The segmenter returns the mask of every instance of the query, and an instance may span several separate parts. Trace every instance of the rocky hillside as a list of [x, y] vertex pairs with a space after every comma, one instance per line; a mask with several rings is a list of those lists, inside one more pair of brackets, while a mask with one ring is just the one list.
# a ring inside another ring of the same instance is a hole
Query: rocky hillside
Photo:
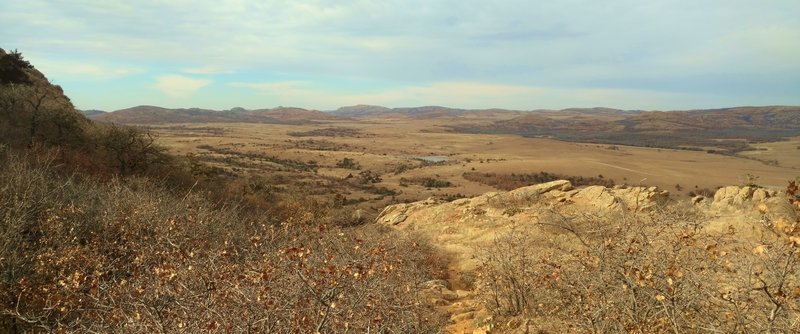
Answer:
[[[615, 332], [623, 328], [636, 332], [661, 332], [669, 330], [691, 331], [705, 325], [724, 332], [737, 332], [743, 329], [769, 328], [793, 331], [800, 330], [796, 320], [800, 315], [800, 266], [797, 245], [798, 206], [782, 190], [732, 186], [719, 189], [713, 198], [696, 197], [691, 200], [673, 200], [668, 192], [654, 187], [593, 187], [577, 188], [562, 180], [450, 202], [426, 201], [388, 206], [376, 220], [380, 224], [418, 233], [452, 258], [448, 280], [429, 282], [426, 293], [430, 301], [451, 315], [453, 333]], [[737, 325], [734, 303], [748, 303]], [[784, 264], [777, 277], [768, 264]], [[770, 294], [787, 294], [779, 300], [771, 300]], [[753, 276], [752, 271], [756, 267], [762, 270], [761, 276]], [[601, 298], [614, 305], [599, 304], [597, 298]], [[697, 293], [713, 296], [698, 298]], [[662, 305], [667, 300], [675, 305]], [[720, 295], [727, 290], [731, 296]]]

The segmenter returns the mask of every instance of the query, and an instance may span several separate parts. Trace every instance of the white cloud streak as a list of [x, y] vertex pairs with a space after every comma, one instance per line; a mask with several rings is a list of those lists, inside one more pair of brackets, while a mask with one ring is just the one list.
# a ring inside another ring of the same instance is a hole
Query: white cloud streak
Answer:
[[27, 57], [38, 69], [50, 76], [60, 76], [74, 78], [80, 78], [94, 80], [108, 80], [141, 73], [145, 71], [143, 68], [134, 66], [98, 63], [89, 63], [74, 61], [70, 61], [43, 59], [36, 57]]
[[672, 105], [677, 101], [690, 101], [701, 105], [708, 97], [701, 94], [679, 94], [654, 91], [625, 89], [597, 89], [593, 88], [575, 89], [556, 88], [543, 86], [530, 86], [482, 83], [478, 82], [441, 82], [425, 85], [416, 85], [384, 89], [366, 93], [346, 93], [329, 88], [315, 86], [309, 82], [291, 81], [278, 82], [246, 83], [229, 83], [234, 87], [253, 89], [259, 92], [275, 105], [285, 105], [300, 106], [324, 110], [329, 110], [339, 106], [362, 104], [370, 104], [394, 107], [403, 107], [427, 105], [437, 105], [466, 108], [494, 108], [500, 106], [511, 109], [526, 110], [541, 108], [554, 108], [611, 106], [630, 109], [648, 109], [652, 110]]
[[196, 78], [178, 75], [165, 75], [157, 78], [153, 87], [170, 97], [177, 98], [188, 98], [198, 90], [211, 84], [213, 80]]
[[235, 72], [235, 71], [214, 66], [210, 66], [206, 66], [194, 67], [181, 69], [182, 72], [190, 74], [208, 75], [219, 74], [231, 74]]

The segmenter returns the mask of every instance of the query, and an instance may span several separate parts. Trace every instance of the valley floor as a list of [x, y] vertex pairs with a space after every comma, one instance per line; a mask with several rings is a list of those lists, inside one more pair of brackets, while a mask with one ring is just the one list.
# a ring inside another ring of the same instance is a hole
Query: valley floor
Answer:
[[[159, 141], [176, 154], [195, 154], [227, 159], [218, 161], [219, 166], [231, 168], [242, 156], [219, 156], [220, 150], [274, 156], [282, 159], [315, 163], [317, 172], [295, 173], [296, 178], [318, 179], [322, 177], [340, 179], [368, 170], [382, 179], [373, 185], [395, 190], [400, 201], [459, 195], [474, 196], [494, 189], [489, 186], [464, 179], [462, 175], [469, 172], [507, 174], [518, 174], [546, 172], [564, 175], [612, 179], [617, 184], [657, 186], [677, 194], [686, 194], [692, 190], [753, 182], [769, 187], [784, 187], [788, 181], [800, 175], [800, 161], [796, 161], [800, 139], [789, 142], [763, 144], [765, 150], [746, 153], [746, 158], [693, 151], [575, 143], [542, 138], [526, 138], [514, 135], [489, 135], [452, 133], [422, 120], [387, 120], [379, 122], [336, 122], [312, 125], [239, 124], [193, 124], [152, 127], [159, 135]], [[294, 173], [279, 162], [260, 165], [239, 161], [240, 170], [254, 172], [283, 170]], [[449, 181], [451, 186], [427, 188], [420, 185], [402, 185], [401, 179], [431, 178]], [[352, 160], [359, 169], [343, 168], [336, 164], [346, 158]], [[446, 159], [440, 163], [426, 163], [417, 159], [430, 156]], [[351, 196], [370, 198], [368, 193], [351, 189]], [[778, 167], [756, 159], [769, 160], [780, 159]], [[318, 129], [340, 130], [326, 132]]]

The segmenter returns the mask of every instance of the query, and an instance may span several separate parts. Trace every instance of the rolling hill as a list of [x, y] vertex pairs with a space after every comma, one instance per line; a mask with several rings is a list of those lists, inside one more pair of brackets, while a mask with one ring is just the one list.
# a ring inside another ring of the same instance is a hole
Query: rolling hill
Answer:
[[270, 109], [247, 110], [242, 108], [236, 108], [220, 111], [200, 108], [174, 109], [143, 105], [102, 114], [87, 115], [94, 120], [109, 123], [134, 124], [183, 123], [208, 123], [219, 122], [223, 123], [238, 122], [284, 124], [298, 124], [313, 123], [321, 121], [343, 120], [347, 118], [313, 110], [308, 110], [300, 108], [281, 107]]
[[445, 118], [466, 118], [478, 116], [483, 117], [496, 117], [503, 119], [519, 115], [525, 112], [520, 111], [503, 109], [463, 109], [438, 106], [405, 107], [397, 108], [389, 108], [381, 106], [369, 105], [356, 105], [352, 106], [341, 107], [330, 113], [337, 115], [358, 118], [403, 118], [422, 119]]
[[714, 153], [732, 154], [752, 149], [751, 143], [778, 141], [788, 137], [800, 136], [800, 106], [735, 107], [731, 108], [665, 111], [647, 111], [606, 108], [571, 108], [559, 110], [541, 109], [526, 111], [499, 109], [463, 109], [435, 106], [393, 108], [371, 105], [354, 105], [327, 112], [291, 107], [249, 110], [239, 107], [221, 111], [195, 108], [185, 109], [172, 109], [153, 106], [139, 106], [107, 113], [86, 113], [87, 117], [100, 122], [128, 124], [201, 123], [215, 123], [321, 124], [332, 121], [387, 120], [436, 120], [448, 131], [464, 133], [511, 134], [534, 137], [548, 137], [567, 141], [697, 150], [704, 150]]
[[751, 149], [750, 143], [778, 141], [788, 137], [800, 136], [800, 106], [766, 106], [764, 107], [741, 107], [718, 109], [662, 112], [658, 111], [626, 111], [610, 109], [567, 109], [563, 111], [536, 111], [506, 120], [498, 120], [490, 123], [453, 125], [448, 128], [456, 132], [475, 133], [510, 134], [537, 137], [549, 137], [568, 141], [653, 147], [690, 149], [729, 154]]

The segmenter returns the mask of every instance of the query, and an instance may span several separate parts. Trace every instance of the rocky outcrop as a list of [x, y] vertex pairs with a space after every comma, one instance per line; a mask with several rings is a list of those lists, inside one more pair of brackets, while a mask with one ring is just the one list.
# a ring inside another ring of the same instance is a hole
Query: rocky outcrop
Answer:
[[559, 214], [593, 214], [598, 216], [633, 213], [651, 210], [670, 201], [669, 193], [654, 187], [626, 187], [608, 188], [600, 186], [593, 186], [575, 189], [569, 181], [560, 180], [521, 188], [506, 192], [490, 192], [477, 197], [461, 199], [450, 202], [443, 202], [434, 199], [388, 206], [376, 218], [377, 223], [403, 230], [409, 230], [431, 239], [434, 244], [441, 245], [443, 250], [453, 255], [461, 270], [467, 271], [475, 269], [479, 264], [473, 255], [475, 248], [489, 243], [500, 233], [504, 233], [514, 226], [527, 226], [556, 219]]
[[505, 195], [516, 199], [525, 200], [537, 198], [541, 195], [556, 190], [563, 192], [571, 191], [573, 188], [570, 182], [566, 180], [558, 180], [554, 181], [525, 187], [524, 187], [509, 191]]
[[[450, 222], [470, 219], [493, 218], [504, 220], [515, 220], [510, 218], [521, 213], [534, 213], [544, 207], [572, 207], [582, 210], [588, 210], [600, 213], [627, 211], [649, 210], [670, 200], [669, 192], [653, 187], [626, 187], [608, 188], [601, 186], [591, 186], [576, 190], [568, 180], [559, 180], [520, 188], [507, 192], [490, 192], [480, 196], [443, 203], [432, 199], [411, 203], [406, 203], [389, 206], [376, 218], [378, 223], [395, 226], [404, 223], [412, 216], [425, 217], [428, 222], [435, 222], [435, 217], [448, 217]], [[471, 220], [470, 225], [477, 222]]]
[[[475, 286], [480, 286], [481, 276], [480, 250], [495, 243], [498, 236], [517, 231], [531, 231], [533, 226], [539, 223], [547, 224], [566, 216], [592, 215], [596, 217], [647, 214], [664, 206], [669, 210], [685, 208], [699, 211], [689, 215], [701, 220], [706, 230], [726, 233], [731, 230], [752, 231], [754, 225], [790, 226], [797, 221], [796, 208], [777, 191], [753, 187], [727, 187], [719, 189], [713, 198], [698, 196], [684, 201], [671, 198], [669, 192], [653, 187], [617, 187], [590, 186], [576, 189], [569, 181], [560, 180], [521, 188], [506, 192], [491, 192], [475, 197], [446, 202], [433, 199], [389, 206], [377, 217], [377, 222], [398, 229], [408, 230], [436, 245], [448, 258], [448, 279], [425, 282], [421, 287], [422, 293], [432, 304], [451, 315], [448, 331], [459, 333], [485, 333], [494, 331], [495, 320], [476, 295]], [[520, 317], [500, 325], [507, 329], [500, 332], [527, 332], [529, 322]]]
[[776, 191], [757, 187], [747, 186], [729, 186], [721, 188], [715, 193], [713, 201], [710, 205], [709, 210], [715, 210], [720, 213], [728, 213], [735, 212], [747, 216], [763, 215], [772, 221], [783, 219], [789, 221], [795, 221], [798, 219], [796, 210], [793, 205]]
[[742, 187], [734, 186], [727, 186], [719, 189], [715, 194], [713, 204], [716, 206], [722, 206], [726, 205], [733, 206], [741, 206], [754, 201], [756, 202], [765, 200], [771, 197], [775, 197], [776, 193], [774, 190], [768, 190], [761, 188], [746, 186]]
[[376, 220], [377, 222], [389, 225], [397, 225], [405, 221], [411, 213], [440, 203], [434, 199], [428, 199], [428, 200], [410, 203], [404, 203], [388, 206], [379, 214]]
[[578, 204], [593, 206], [600, 209], [607, 210], [631, 210], [635, 211], [651, 209], [656, 206], [664, 204], [670, 199], [668, 191], [659, 190], [657, 187], [608, 188], [601, 186], [589, 186], [579, 191], [572, 197], [572, 201]]
[[[565, 179], [546, 183], [519, 188], [508, 192], [490, 192], [473, 198], [461, 199], [446, 203], [432, 199], [411, 203], [407, 203], [388, 206], [377, 218], [378, 223], [395, 226], [442, 223], [446, 225], [458, 225], [478, 228], [485, 224], [492, 225], [530, 221], [540, 216], [543, 211], [554, 209], [587, 212], [602, 214], [647, 211], [673, 201], [668, 191], [661, 190], [656, 187], [632, 187], [618, 186], [611, 188], [600, 186], [590, 186], [578, 189], [574, 188], [570, 182]], [[796, 208], [777, 191], [768, 189], [746, 186], [721, 187], [712, 198], [697, 196], [689, 201], [711, 216], [741, 215], [741, 219], [751, 219], [755, 216], [765, 215], [772, 220], [783, 219], [794, 222], [798, 219]]]

